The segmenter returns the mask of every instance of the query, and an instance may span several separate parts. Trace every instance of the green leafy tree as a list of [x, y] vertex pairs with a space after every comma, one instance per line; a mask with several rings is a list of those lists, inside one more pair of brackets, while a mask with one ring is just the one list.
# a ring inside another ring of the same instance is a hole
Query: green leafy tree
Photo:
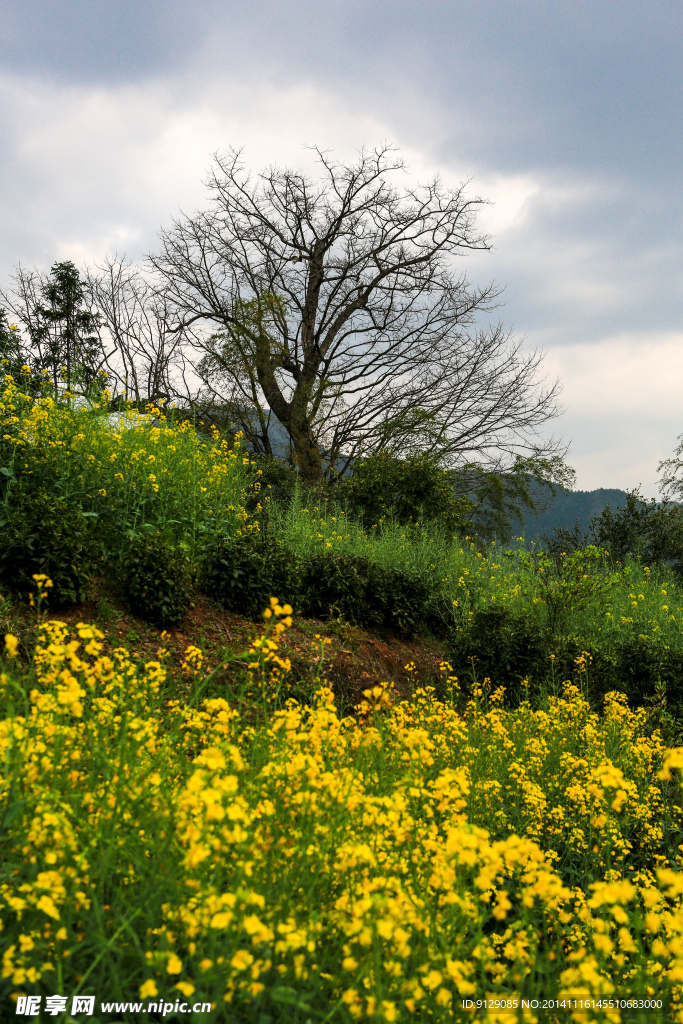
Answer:
[[85, 289], [78, 270], [71, 261], [54, 263], [49, 276], [40, 289], [42, 301], [36, 308], [37, 323], [32, 336], [33, 345], [41, 352], [41, 362], [51, 371], [55, 385], [63, 371], [67, 390], [71, 391], [74, 385], [88, 391], [96, 381], [100, 365], [99, 316], [85, 306]]
[[451, 479], [455, 494], [467, 498], [472, 506], [470, 516], [473, 534], [486, 541], [496, 540], [507, 544], [512, 538], [514, 529], [523, 526], [526, 512], [541, 511], [552, 499], [558, 488], [571, 488], [575, 478], [574, 470], [558, 456], [547, 458], [517, 456], [510, 468], [500, 471], [490, 471], [478, 464], [469, 464], [451, 474]]
[[646, 501], [636, 489], [627, 493], [627, 501], [625, 507], [613, 509], [608, 505], [599, 516], [591, 519], [591, 534], [597, 544], [608, 549], [613, 559], [624, 563], [629, 555], [638, 557], [648, 564], [663, 562], [671, 564], [680, 569], [683, 565], [683, 506], [667, 501], [659, 503], [652, 499]]
[[212, 334], [205, 344], [204, 353], [196, 368], [205, 386], [205, 400], [197, 403], [201, 407], [201, 412], [218, 414], [226, 425], [241, 430], [253, 451], [270, 459], [274, 457], [270, 431], [272, 414], [262, 400], [258, 383], [258, 366], [269, 362], [276, 366], [285, 357], [273, 327], [274, 320], [284, 315], [285, 305], [282, 298], [268, 291], [250, 300], [237, 299], [232, 318], [222, 331]]
[[471, 525], [472, 501], [465, 495], [455, 495], [450, 474], [441, 468], [433, 457], [423, 454], [414, 455], [401, 459], [384, 450], [354, 462], [351, 474], [337, 486], [336, 493], [341, 499], [346, 498], [352, 510], [361, 515], [367, 525], [376, 524], [384, 517], [390, 517], [403, 524], [422, 522], [438, 523], [451, 531], [464, 530]]

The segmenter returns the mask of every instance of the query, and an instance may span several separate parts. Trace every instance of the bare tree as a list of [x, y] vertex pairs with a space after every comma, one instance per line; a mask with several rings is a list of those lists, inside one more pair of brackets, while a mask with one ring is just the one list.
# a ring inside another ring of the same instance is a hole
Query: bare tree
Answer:
[[178, 381], [182, 379], [182, 347], [185, 341], [183, 333], [169, 327], [169, 311], [164, 293], [155, 289], [139, 268], [123, 257], [106, 257], [102, 264], [87, 272], [87, 284], [93, 306], [98, 310], [100, 321], [108, 342], [105, 362], [115, 396], [138, 404], [150, 401], [169, 400], [177, 394]]
[[424, 187], [398, 187], [390, 181], [404, 166], [393, 147], [383, 146], [345, 166], [316, 149], [321, 171], [318, 182], [297, 171], [272, 167], [253, 179], [243, 168], [238, 152], [216, 157], [208, 183], [211, 199], [210, 209], [180, 218], [161, 235], [161, 251], [149, 258], [178, 314], [178, 329], [194, 331], [194, 369], [212, 391], [238, 411], [263, 451], [268, 448], [266, 420], [271, 410], [289, 434], [302, 478], [312, 481], [343, 468], [355, 457], [383, 448], [403, 452], [430, 451], [451, 467], [475, 460], [497, 468], [526, 454], [537, 459], [567, 451], [554, 440], [540, 441], [537, 430], [557, 413], [558, 381], [546, 389], [537, 375], [541, 354], [522, 355], [522, 343], [499, 324], [479, 326], [478, 317], [494, 308], [499, 292], [493, 285], [475, 288], [456, 267], [456, 259], [470, 251], [490, 248], [487, 238], [476, 231], [475, 215], [483, 200], [467, 197], [465, 185], [451, 191], [437, 177]]
[[167, 297], [155, 287], [143, 270], [123, 257], [106, 257], [102, 264], [82, 273], [71, 263], [55, 263], [49, 275], [19, 266], [13, 275], [11, 289], [0, 292], [0, 305], [10, 312], [24, 330], [15, 360], [28, 360], [32, 369], [47, 369], [55, 389], [91, 391], [94, 384], [101, 390], [106, 383], [115, 399], [131, 400], [139, 404], [178, 397], [185, 401], [196, 391], [197, 382], [188, 376], [183, 351], [188, 339], [170, 321]]
[[661, 476], [659, 489], [665, 502], [680, 503], [683, 499], [683, 433], [677, 437], [678, 444], [675, 449], [673, 456], [668, 459], [660, 461], [658, 465], [658, 472]]

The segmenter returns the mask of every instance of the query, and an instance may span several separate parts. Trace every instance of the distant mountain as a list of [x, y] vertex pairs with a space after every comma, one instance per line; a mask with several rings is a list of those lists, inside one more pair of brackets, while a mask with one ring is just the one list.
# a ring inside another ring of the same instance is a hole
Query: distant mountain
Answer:
[[519, 526], [519, 535], [523, 535], [527, 541], [539, 541], [544, 534], [551, 536], [556, 527], [562, 526], [572, 531], [577, 520], [582, 533], [588, 531], [591, 519], [600, 515], [604, 508], [609, 504], [614, 509], [623, 508], [627, 502], [627, 491], [607, 487], [590, 491], [574, 491], [558, 490], [554, 499], [548, 488], [539, 495], [537, 505], [541, 511], [526, 513], [524, 527]]

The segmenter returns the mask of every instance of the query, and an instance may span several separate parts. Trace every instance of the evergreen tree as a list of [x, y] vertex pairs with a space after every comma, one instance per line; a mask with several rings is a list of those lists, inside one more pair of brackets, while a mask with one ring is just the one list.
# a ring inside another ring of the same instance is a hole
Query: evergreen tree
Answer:
[[57, 262], [52, 266], [49, 277], [41, 283], [30, 330], [32, 347], [41, 366], [49, 369], [55, 388], [64, 383], [68, 391], [78, 388], [89, 391], [97, 379], [101, 359], [100, 324], [98, 314], [87, 308], [85, 300], [85, 287], [78, 270], [71, 261]]
[[3, 375], [11, 374], [15, 376], [23, 361], [23, 356], [20, 332], [15, 324], [9, 324], [5, 309], [0, 308], [0, 361], [2, 365]]

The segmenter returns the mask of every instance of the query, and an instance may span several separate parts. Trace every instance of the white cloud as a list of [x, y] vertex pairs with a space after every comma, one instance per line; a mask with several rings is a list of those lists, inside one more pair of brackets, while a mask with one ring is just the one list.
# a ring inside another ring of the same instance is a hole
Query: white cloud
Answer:
[[587, 343], [554, 347], [547, 352], [543, 365], [544, 370], [550, 377], [560, 376], [564, 386], [562, 398], [568, 411], [560, 422], [561, 430], [573, 438], [572, 453], [568, 461], [577, 469], [579, 488], [615, 487], [628, 488], [641, 484], [644, 495], [653, 497], [658, 495], [657, 464], [672, 453], [678, 436], [683, 430], [680, 395], [683, 378], [683, 334], [625, 333]]
[[543, 188], [542, 181], [537, 177], [529, 175], [482, 175], [476, 177], [472, 184], [492, 205], [482, 208], [480, 220], [483, 229], [493, 235], [494, 241], [509, 230], [521, 227], [525, 222], [533, 209], [534, 203]]
[[93, 90], [77, 87], [58, 87], [6, 77], [0, 81], [0, 104], [4, 111], [4, 157], [0, 179], [2, 202], [4, 273], [17, 261], [47, 265], [56, 258], [98, 259], [107, 251], [125, 248], [137, 255], [155, 244], [156, 230], [182, 208], [188, 210], [205, 203], [204, 179], [213, 151], [244, 145], [246, 162], [257, 169], [274, 161], [312, 168], [314, 157], [301, 146], [305, 141], [334, 149], [338, 156], [352, 156], [358, 148], [392, 136], [388, 126], [363, 110], [357, 111], [307, 85], [284, 90], [262, 84], [213, 81], [210, 93], [185, 95], [179, 84], [160, 82]]

